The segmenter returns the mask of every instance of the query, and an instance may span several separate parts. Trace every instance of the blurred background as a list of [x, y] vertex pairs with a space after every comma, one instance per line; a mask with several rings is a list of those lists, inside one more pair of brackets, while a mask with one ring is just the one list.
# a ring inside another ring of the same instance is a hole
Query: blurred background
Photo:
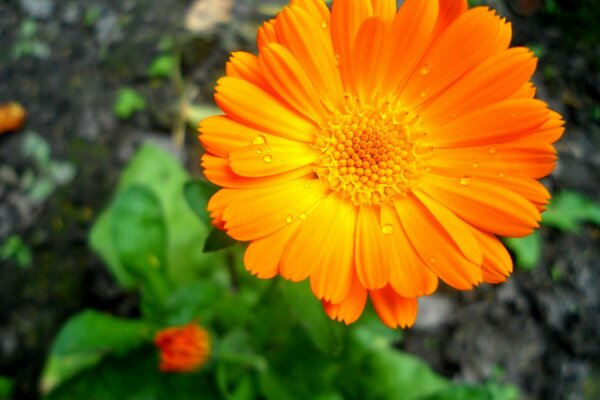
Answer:
[[[18, 102], [28, 114], [22, 125], [0, 135], [0, 397], [19, 399], [40, 399], [39, 380], [56, 334], [70, 316], [88, 307], [126, 319], [140, 317], [140, 293], [126, 288], [111, 272], [101, 251], [91, 249], [88, 238], [94, 222], [111, 201], [121, 173], [143, 143], [149, 141], [178, 160], [192, 177], [200, 178], [199, 156], [202, 151], [196, 139], [195, 125], [205, 116], [218, 112], [212, 104], [212, 91], [231, 50], [255, 51], [256, 28], [288, 2], [281, 0], [0, 0], [0, 104]], [[507, 283], [497, 286], [485, 285], [463, 294], [442, 288], [437, 294], [421, 301], [417, 325], [393, 337], [394, 346], [422, 359], [437, 373], [454, 382], [479, 383], [495, 380], [516, 386], [522, 399], [600, 399], [600, 146], [600, 0], [474, 0], [470, 5], [489, 5], [514, 24], [513, 45], [527, 45], [540, 59], [534, 80], [540, 97], [566, 119], [566, 132], [556, 146], [560, 157], [555, 172], [543, 182], [558, 199], [537, 236], [509, 244], [519, 266]], [[239, 268], [238, 250], [228, 264]], [[252, 392], [249, 398], [278, 398]]]

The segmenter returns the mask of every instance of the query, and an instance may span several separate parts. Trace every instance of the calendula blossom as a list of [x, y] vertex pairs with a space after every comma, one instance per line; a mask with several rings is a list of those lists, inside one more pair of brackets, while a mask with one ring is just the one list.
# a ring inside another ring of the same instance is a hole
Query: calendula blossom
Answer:
[[293, 0], [275, 18], [265, 23], [258, 31], [258, 56], [243, 52], [233, 53], [226, 69], [227, 76], [217, 82], [215, 101], [225, 115], [209, 117], [200, 123], [200, 139], [207, 152], [201, 160], [207, 179], [223, 188], [208, 203], [214, 224], [239, 241], [250, 241], [244, 259], [247, 270], [263, 279], [280, 275], [295, 282], [309, 278], [312, 290], [330, 317], [350, 324], [360, 316], [368, 296], [382, 321], [390, 327], [410, 326], [416, 318], [418, 297], [434, 293], [440, 280], [462, 291], [484, 282], [502, 283], [512, 271], [511, 257], [496, 236], [518, 237], [530, 234], [537, 225], [550, 193], [537, 181], [554, 170], [556, 155], [552, 145], [562, 134], [563, 120], [542, 101], [534, 99], [535, 90], [530, 81], [537, 61], [527, 48], [509, 48], [512, 26], [485, 6], [468, 10], [465, 0], [406, 0], [398, 11], [395, 0], [334, 0], [330, 9], [320, 0]]
[[156, 333], [154, 342], [160, 351], [160, 362], [159, 367], [162, 372], [192, 372], [198, 370], [201, 366], [205, 364], [210, 355], [211, 350], [209, 333], [196, 323], [192, 322], [186, 325], [171, 327], [163, 329]]

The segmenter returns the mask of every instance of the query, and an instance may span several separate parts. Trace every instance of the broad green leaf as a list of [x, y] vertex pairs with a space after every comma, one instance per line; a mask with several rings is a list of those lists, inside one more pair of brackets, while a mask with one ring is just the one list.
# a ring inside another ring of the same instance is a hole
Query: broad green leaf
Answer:
[[66, 380], [101, 361], [103, 357], [111, 353], [122, 353], [142, 344], [150, 339], [151, 327], [142, 321], [129, 320], [109, 315], [93, 310], [86, 310], [70, 319], [62, 328], [55, 340], [41, 378], [41, 385], [43, 392], [47, 393]]
[[149, 190], [142, 186], [132, 185], [120, 194], [115, 201], [113, 212], [112, 227], [115, 249], [123, 265], [130, 274], [139, 278], [152, 298], [161, 304], [169, 291], [168, 278], [166, 274], [166, 254], [167, 238], [166, 224], [160, 202], [157, 197]]
[[[140, 185], [152, 191], [158, 198], [164, 212], [167, 230], [169, 237], [166, 258], [168, 262], [168, 273], [174, 283], [184, 283], [196, 278], [201, 271], [213, 271], [223, 264], [223, 254], [203, 254], [203, 245], [209, 230], [194, 214], [187, 204], [183, 194], [184, 183], [189, 180], [189, 176], [174, 157], [152, 144], [145, 144], [140, 148], [123, 173], [118, 185], [116, 197], [122, 192], [132, 185]], [[99, 217], [93, 227], [90, 237], [90, 245], [104, 260], [120, 284], [128, 289], [134, 287], [135, 279], [124, 269], [116, 251], [112, 233], [113, 203]]]
[[211, 221], [207, 207], [208, 201], [215, 192], [216, 190], [215, 186], [207, 182], [198, 180], [189, 180], [184, 187], [184, 195], [188, 205], [193, 212], [207, 225], [210, 225]]
[[205, 242], [203, 250], [205, 253], [209, 253], [217, 251], [234, 245], [238, 243], [225, 232], [219, 229], [214, 228], [209, 234]]
[[286, 301], [291, 313], [296, 316], [298, 321], [304, 328], [313, 342], [315, 346], [325, 353], [332, 354], [338, 353], [342, 347], [343, 325], [330, 319], [324, 311], [321, 302], [316, 299], [310, 290], [307, 281], [302, 284], [289, 282], [281, 280], [279, 288], [281, 292], [282, 298]]
[[571, 232], [578, 233], [581, 229], [581, 224], [589, 222], [600, 226], [600, 203], [585, 197], [578, 193], [570, 191], [563, 191], [554, 197], [547, 210], [543, 215], [542, 223], [547, 226], [554, 227], [566, 232]]
[[521, 268], [529, 271], [534, 269], [540, 263], [542, 252], [542, 241], [538, 232], [536, 230], [534, 233], [528, 236], [520, 238], [508, 238], [504, 239], [505, 244], [514, 253], [516, 260], [516, 264]]
[[186, 374], [175, 374], [161, 373], [158, 369], [157, 349], [148, 346], [126, 355], [111, 355], [95, 367], [73, 379], [66, 382], [51, 393], [45, 400], [167, 400], [220, 399], [214, 383], [214, 378], [205, 368], [196, 373]]
[[513, 386], [508, 385], [504, 386], [500, 386], [495, 384], [471, 385], [462, 385], [458, 384], [430, 395], [420, 398], [419, 400], [518, 400], [518, 390]]

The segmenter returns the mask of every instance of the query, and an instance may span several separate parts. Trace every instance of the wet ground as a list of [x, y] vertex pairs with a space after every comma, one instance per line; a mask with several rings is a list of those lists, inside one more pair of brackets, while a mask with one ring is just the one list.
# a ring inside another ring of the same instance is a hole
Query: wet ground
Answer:
[[[14, 99], [24, 105], [30, 115], [23, 131], [0, 136], [0, 240], [16, 236], [31, 250], [32, 263], [3, 260], [0, 270], [0, 374], [17, 378], [15, 399], [37, 399], [36, 381], [51, 339], [67, 316], [87, 305], [127, 316], [135, 313], [136, 299], [116, 288], [98, 258], [87, 248], [86, 237], [92, 222], [109, 199], [119, 173], [140, 141], [149, 138], [170, 147], [172, 131], [182, 131], [182, 106], [190, 98], [196, 103], [210, 102], [213, 82], [221, 74], [229, 51], [252, 48], [256, 24], [270, 9], [253, 1], [238, 0], [230, 9], [226, 0], [199, 1], [195, 23], [189, 13], [190, 0], [0, 0], [0, 103]], [[496, 379], [517, 384], [527, 399], [600, 399], [600, 227], [587, 224], [578, 235], [543, 227], [543, 261], [532, 271], [517, 271], [507, 284], [458, 294], [448, 289], [421, 303], [422, 317], [414, 329], [407, 331], [400, 346], [428, 360], [436, 370], [449, 377], [466, 382]], [[536, 80], [540, 96], [565, 117], [568, 131], [557, 146], [561, 158], [555, 173], [544, 181], [552, 192], [570, 189], [600, 200], [600, 27], [600, 4], [596, 1], [488, 1], [514, 24], [514, 43], [532, 46], [541, 57]], [[146, 105], [128, 119], [120, 119], [112, 108], [119, 91], [129, 87], [146, 99]], [[174, 79], [164, 79], [147, 72], [156, 58], [165, 54], [174, 55], [182, 73]], [[197, 147], [192, 129], [187, 130], [185, 149], [179, 153], [191, 171], [197, 173]], [[201, 32], [195, 34], [185, 27], [186, 15], [191, 18], [187, 23]], [[222, 24], [197, 25], [204, 17]], [[50, 146], [45, 154], [43, 142]]]

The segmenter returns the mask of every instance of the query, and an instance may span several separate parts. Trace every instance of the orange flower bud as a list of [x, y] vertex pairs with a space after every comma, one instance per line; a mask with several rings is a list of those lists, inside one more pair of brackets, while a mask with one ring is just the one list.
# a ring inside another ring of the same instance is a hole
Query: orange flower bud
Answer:
[[2, 133], [19, 129], [23, 124], [26, 114], [25, 109], [19, 104], [15, 102], [8, 102], [10, 103], [0, 104], [0, 133]]
[[154, 342], [160, 350], [160, 370], [164, 372], [192, 372], [200, 368], [207, 360], [210, 355], [210, 341], [209, 334], [201, 327], [196, 323], [192, 322], [184, 326], [172, 327], [161, 330], [156, 334]]

